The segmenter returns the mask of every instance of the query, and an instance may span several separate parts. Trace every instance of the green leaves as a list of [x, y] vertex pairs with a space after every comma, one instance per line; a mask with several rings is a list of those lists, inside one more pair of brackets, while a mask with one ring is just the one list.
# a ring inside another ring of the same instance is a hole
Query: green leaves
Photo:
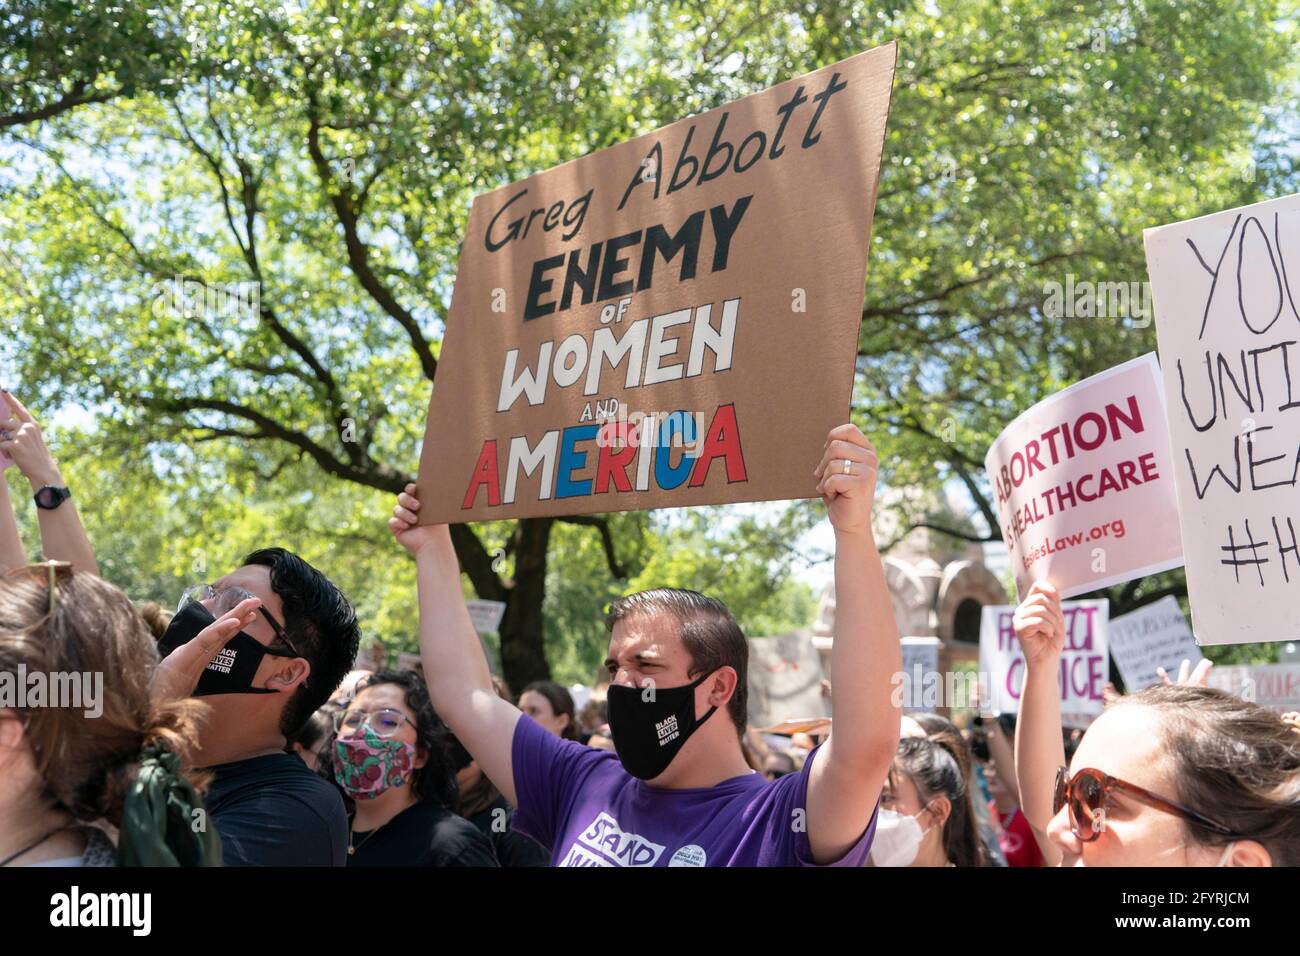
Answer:
[[[97, 432], [68, 447], [75, 468], [99, 468], [84, 449], [114, 448], [150, 465], [185, 462], [164, 481], [127, 469], [102, 475], [110, 565], [144, 593], [181, 575], [154, 528], [133, 526], [130, 501], [173, 507], [201, 488], [240, 488], [227, 519], [240, 546], [284, 522], [312, 552], [355, 573], [373, 629], [411, 647], [410, 578], [387, 572], [395, 557], [379, 527], [389, 493], [413, 471], [465, 220], [473, 195], [896, 38], [900, 59], [873, 232], [854, 408], [880, 453], [897, 531], [919, 520], [978, 536], [986, 493], [981, 462], [989, 442], [1016, 413], [1056, 389], [1155, 347], [1153, 326], [1126, 315], [1074, 319], [1045, 313], [1046, 282], [1143, 282], [1142, 228], [1296, 189], [1294, 0], [958, 1], [885, 5], [850, 0], [630, 3], [625, 0], [480, 0], [476, 3], [162, 2], [146, 5], [15, 0], [0, 23], [0, 304], [6, 374], [39, 406], [93, 409]], [[724, 534], [688, 513], [611, 519], [625, 580], [611, 574], [600, 535], [591, 527], [556, 525], [545, 610], [548, 653], [565, 678], [586, 675], [604, 636], [598, 608], [624, 589], [655, 582], [714, 588], [754, 631], [787, 629], [812, 599], [790, 583], [786, 545], [812, 511], [799, 505], [769, 529], [729, 517]], [[509, 540], [513, 525], [478, 529], [485, 553]]]

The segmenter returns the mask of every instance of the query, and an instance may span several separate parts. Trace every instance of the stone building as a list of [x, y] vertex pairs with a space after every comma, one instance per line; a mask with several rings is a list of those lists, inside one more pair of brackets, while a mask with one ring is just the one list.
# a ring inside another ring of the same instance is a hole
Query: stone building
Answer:
[[[986, 605], [1010, 604], [1010, 596], [1000, 579], [985, 566], [979, 545], [956, 542], [950, 537], [921, 529], [912, 532], [883, 559], [886, 579], [900, 636], [908, 643], [922, 644], [938, 642], [938, 670], [946, 674], [960, 661], [977, 664], [981, 610]], [[822, 596], [817, 619], [812, 628], [813, 643], [820, 654], [824, 673], [831, 679], [830, 654], [835, 632], [835, 597], [833, 585], [828, 585]], [[931, 639], [911, 642], [907, 639]]]

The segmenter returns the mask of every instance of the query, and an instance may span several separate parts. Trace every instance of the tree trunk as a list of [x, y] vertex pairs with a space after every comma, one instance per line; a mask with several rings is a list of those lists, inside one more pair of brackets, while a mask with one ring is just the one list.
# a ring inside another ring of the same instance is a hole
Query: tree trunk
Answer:
[[549, 536], [554, 520], [550, 518], [521, 519], [517, 524], [514, 553], [515, 561], [515, 575], [513, 586], [506, 589], [506, 609], [500, 626], [501, 652], [503, 675], [515, 696], [530, 682], [551, 678], [545, 654], [543, 616]]

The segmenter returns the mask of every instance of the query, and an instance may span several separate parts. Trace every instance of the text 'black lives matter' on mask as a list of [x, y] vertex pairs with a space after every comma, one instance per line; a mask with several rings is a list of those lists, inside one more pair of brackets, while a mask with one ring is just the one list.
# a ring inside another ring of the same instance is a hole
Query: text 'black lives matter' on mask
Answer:
[[[268, 653], [268, 648], [243, 631], [238, 631], [217, 653], [204, 669], [193, 695], [198, 697], [222, 694], [267, 694], [277, 692], [267, 688], [256, 688], [251, 686], [262, 660]], [[158, 643], [159, 654], [163, 659], [181, 646], [195, 639], [202, 630], [214, 623], [215, 617], [199, 602], [190, 602], [175, 614]]]
[[692, 683], [672, 688], [639, 688], [612, 684], [607, 689], [608, 721], [616, 753], [629, 774], [643, 780], [653, 779], [661, 774], [670, 764], [692, 733], [718, 709], [715, 705], [698, 721], [695, 715], [694, 690], [710, 675], [706, 674]]

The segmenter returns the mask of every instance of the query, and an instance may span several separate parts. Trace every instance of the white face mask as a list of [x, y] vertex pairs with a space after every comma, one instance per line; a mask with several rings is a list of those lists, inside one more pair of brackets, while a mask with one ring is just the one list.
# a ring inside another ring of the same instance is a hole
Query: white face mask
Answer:
[[875, 833], [868, 856], [875, 867], [908, 867], [914, 862], [927, 829], [922, 828], [916, 816], [910, 816], [882, 808], [878, 812]]

